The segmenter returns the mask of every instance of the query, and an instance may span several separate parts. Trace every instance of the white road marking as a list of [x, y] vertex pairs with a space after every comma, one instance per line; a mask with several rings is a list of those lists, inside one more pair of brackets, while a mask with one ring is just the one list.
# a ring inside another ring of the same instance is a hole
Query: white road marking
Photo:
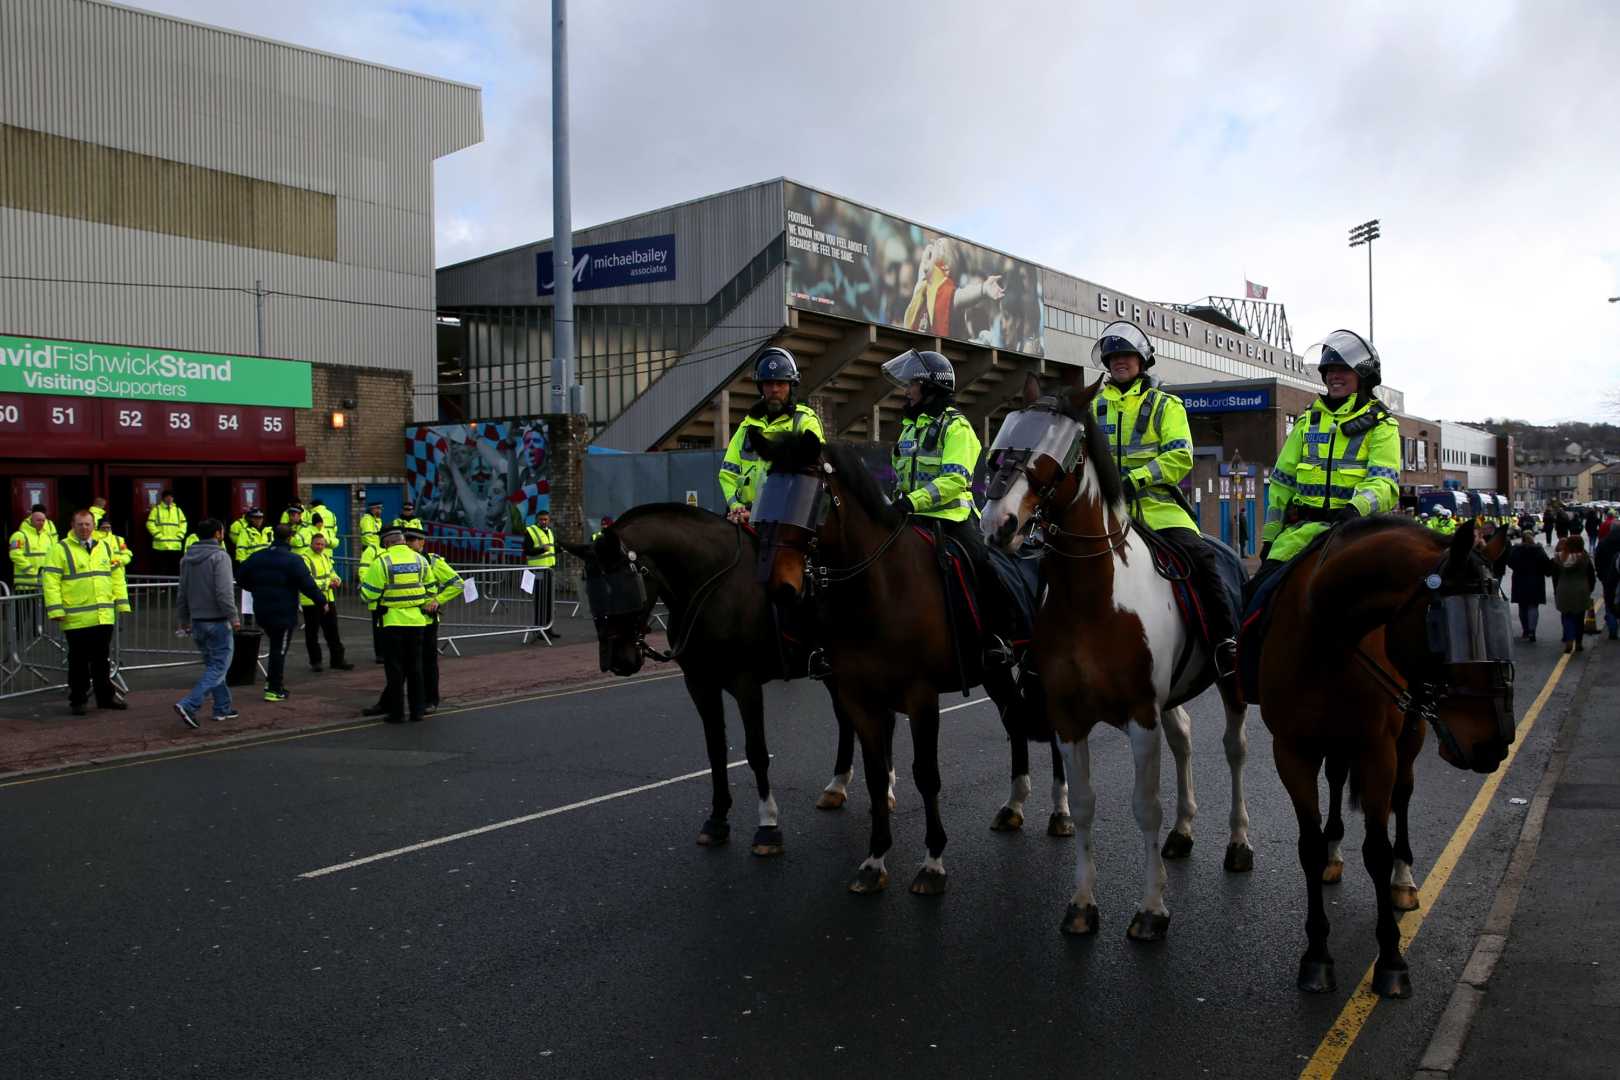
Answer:
[[985, 703], [990, 700], [987, 696], [941, 709], [939, 711], [941, 715], [961, 709]]
[[[587, 799], [561, 806], [429, 840], [306, 872], [298, 875], [298, 879], [311, 879], [324, 876], [526, 823], [686, 781], [711, 776], [710, 769], [706, 769]], [[727, 763], [728, 770], [746, 765], [746, 759]]]

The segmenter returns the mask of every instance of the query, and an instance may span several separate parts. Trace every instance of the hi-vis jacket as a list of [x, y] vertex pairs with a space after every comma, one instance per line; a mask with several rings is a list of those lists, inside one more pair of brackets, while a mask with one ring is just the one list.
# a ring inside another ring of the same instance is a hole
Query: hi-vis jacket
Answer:
[[427, 556], [416, 552], [404, 544], [396, 544], [385, 549], [366, 566], [361, 577], [360, 592], [368, 606], [383, 612], [381, 622], [382, 628], [427, 626], [430, 617], [422, 609], [429, 599], [428, 585], [431, 569]]
[[536, 568], [550, 568], [556, 565], [556, 552], [554, 532], [537, 524], [530, 524], [525, 528], [531, 551], [526, 560], [528, 566]]
[[[334, 570], [334, 557], [330, 548], [317, 552], [311, 547], [303, 550], [299, 553], [318, 589], [328, 602], [335, 602], [335, 589], [341, 580]], [[310, 597], [300, 595], [300, 607], [312, 607], [315, 603]]]
[[1270, 479], [1267, 514], [1260, 538], [1272, 546], [1268, 559], [1282, 561], [1292, 558], [1329, 525], [1318, 519], [1338, 509], [1352, 507], [1361, 515], [1392, 511], [1399, 505], [1400, 447], [1397, 419], [1374, 397], [1357, 395], [1333, 408], [1320, 396], [1297, 421], [1284, 444]]
[[383, 522], [380, 517], [368, 512], [361, 517], [359, 525], [359, 533], [362, 545], [366, 548], [380, 548], [380, 534]]
[[254, 554], [271, 546], [273, 542], [273, 528], [267, 525], [256, 529], [250, 525], [245, 525], [236, 537], [236, 562], [243, 563]]
[[804, 431], [814, 432], [820, 438], [824, 438], [818, 417], [809, 406], [799, 403], [775, 417], [769, 417], [763, 401], [750, 408], [730, 441], [718, 475], [718, 480], [728, 511], [737, 507], [750, 508], [763, 481], [763, 463], [746, 444], [749, 428], [759, 428], [764, 435], [771, 437]]
[[1129, 480], [1135, 492], [1130, 501], [1131, 514], [1152, 530], [1183, 529], [1197, 531], [1197, 526], [1174, 493], [1181, 480], [1191, 472], [1194, 463], [1190, 428], [1181, 399], [1158, 388], [1154, 380], [1143, 375], [1124, 388], [1108, 380], [1093, 402], [1093, 414], [1104, 429], [1120, 478]]
[[187, 531], [187, 518], [177, 503], [168, 507], [160, 502], [152, 508], [146, 521], [146, 527], [152, 538], [152, 548], [156, 551], [178, 552], [182, 550], [182, 543]]
[[37, 589], [39, 584], [39, 572], [55, 539], [46, 527], [36, 531], [29, 521], [24, 521], [10, 537], [9, 546], [9, 556], [13, 566], [13, 582], [18, 591]]
[[971, 481], [981, 450], [981, 443], [970, 422], [953, 407], [946, 406], [937, 417], [924, 413], [904, 422], [892, 455], [892, 464], [898, 478], [898, 492], [906, 497], [916, 514], [953, 522], [966, 521], [972, 514]]
[[106, 542], [93, 538], [87, 551], [84, 543], [70, 535], [53, 545], [41, 569], [41, 582], [47, 617], [61, 620], [61, 627], [67, 631], [114, 624], [118, 613], [129, 611], [127, 590], [110, 546]]

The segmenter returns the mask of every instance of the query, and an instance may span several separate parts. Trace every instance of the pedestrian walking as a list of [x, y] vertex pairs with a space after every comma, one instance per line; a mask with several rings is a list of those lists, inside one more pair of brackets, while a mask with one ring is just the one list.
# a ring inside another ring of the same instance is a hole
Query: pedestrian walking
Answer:
[[1544, 535], [1544, 544], [1551, 546], [1555, 528], [1555, 512], [1550, 506], [1545, 508], [1542, 517], [1542, 528]]
[[1599, 517], [1596, 510], [1590, 508], [1585, 511], [1583, 526], [1587, 539], [1588, 548], [1594, 548], [1598, 539], [1599, 525]]
[[234, 652], [234, 633], [241, 625], [235, 599], [231, 557], [222, 544], [222, 523], [212, 518], [201, 521], [196, 529], [197, 542], [185, 551], [180, 564], [176, 611], [181, 631], [189, 632], [205, 664], [202, 674], [188, 694], [173, 706], [186, 725], [194, 729], [206, 696], [212, 699], [212, 719], [218, 721], [237, 717], [226, 678]]
[[252, 556], [242, 564], [239, 576], [243, 588], [251, 592], [256, 620], [265, 633], [269, 646], [268, 669], [264, 701], [275, 702], [286, 700], [289, 695], [284, 679], [285, 657], [298, 624], [299, 594], [309, 597], [313, 602], [324, 606], [326, 602], [304, 562], [291, 548], [292, 529], [285, 524], [274, 527], [272, 546]]
[[330, 657], [330, 666], [335, 670], [351, 670], [353, 665], [345, 661], [345, 650], [340, 638], [335, 591], [342, 583], [334, 568], [334, 558], [327, 545], [325, 532], [315, 532], [310, 537], [310, 546], [301, 555], [313, 579], [325, 598], [326, 604], [318, 604], [307, 597], [300, 597], [300, 604], [303, 610], [306, 645], [312, 671], [323, 671], [320, 635], [324, 634]]
[[1606, 512], [1599, 525], [1598, 532], [1598, 538], [1600, 541], [1606, 538], [1612, 531], [1616, 521], [1616, 516], [1615, 511], [1611, 509]]
[[429, 617], [439, 607], [428, 591], [429, 567], [427, 560], [405, 544], [403, 529], [390, 525], [380, 536], [384, 547], [362, 575], [361, 593], [366, 602], [382, 612], [381, 633], [386, 681], [380, 704], [363, 710], [363, 715], [382, 715], [388, 723], [418, 722], [426, 718], [422, 665], [422, 636]]
[[438, 638], [440, 620], [445, 606], [463, 595], [464, 581], [447, 560], [440, 556], [425, 551], [425, 534], [408, 528], [405, 533], [408, 546], [423, 556], [429, 562], [428, 596], [440, 606], [428, 615], [428, 624], [423, 628], [422, 643], [424, 714], [436, 712], [439, 705], [439, 661]]
[[92, 689], [98, 708], [122, 710], [128, 707], [111, 680], [110, 648], [117, 616], [130, 610], [122, 577], [114, 575], [115, 558], [109, 544], [94, 538], [94, 518], [87, 509], [74, 514], [70, 535], [54, 544], [41, 567], [40, 577], [46, 616], [60, 624], [67, 647], [70, 709], [74, 715], [85, 715]]
[[1583, 651], [1584, 620], [1591, 604], [1596, 575], [1591, 558], [1586, 554], [1584, 542], [1579, 532], [1573, 532], [1560, 543], [1555, 561], [1555, 602], [1562, 618], [1564, 653]]
[[1547, 602], [1546, 579], [1553, 575], [1553, 563], [1543, 547], [1536, 540], [1535, 531], [1527, 530], [1521, 533], [1521, 542], [1506, 553], [1507, 564], [1512, 573], [1510, 599], [1517, 605], [1522, 629], [1522, 641], [1535, 642], [1540, 607]]
[[1246, 511], [1246, 507], [1240, 507], [1238, 515], [1238, 525], [1239, 553], [1241, 557], [1249, 554], [1250, 529]]
[[1620, 601], [1620, 528], [1611, 528], [1600, 541], [1593, 553], [1596, 573], [1603, 586], [1605, 626], [1609, 640], [1620, 640], [1620, 610], [1616, 609]]

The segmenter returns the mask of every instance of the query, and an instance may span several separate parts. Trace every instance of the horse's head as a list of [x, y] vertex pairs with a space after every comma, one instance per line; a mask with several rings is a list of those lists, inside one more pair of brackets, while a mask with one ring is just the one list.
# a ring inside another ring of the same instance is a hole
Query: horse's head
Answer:
[[1501, 531], [1485, 545], [1476, 547], [1473, 522], [1464, 522], [1449, 539], [1445, 556], [1419, 589], [1419, 600], [1386, 631], [1386, 650], [1422, 702], [1428, 705], [1427, 716], [1436, 734], [1441, 757], [1454, 766], [1483, 773], [1493, 772], [1506, 756], [1514, 739], [1512, 637], [1508, 606], [1491, 571], [1491, 564], [1501, 556], [1508, 539]]
[[585, 566], [585, 588], [599, 643], [600, 670], [622, 676], [635, 675], [641, 668], [645, 659], [644, 640], [657, 597], [655, 582], [650, 567], [637, 559], [636, 552], [626, 547], [617, 529], [610, 525], [592, 543], [562, 543], [563, 549], [580, 558]]
[[1085, 469], [1091, 437], [1091, 404], [1103, 382], [1070, 388], [1054, 396], [1043, 396], [1035, 376], [1027, 375], [1022, 393], [1023, 407], [1007, 414], [987, 457], [987, 500], [980, 523], [987, 542], [1012, 552], [1019, 549], [1038, 517], [1047, 515], [1052, 508], [1074, 502], [1084, 481]]
[[756, 498], [750, 519], [759, 532], [760, 541], [757, 579], [764, 584], [773, 603], [788, 607], [806, 594], [808, 561], [821, 520], [831, 470], [823, 462], [822, 443], [815, 433], [807, 431], [771, 439], [754, 427], [745, 438], [750, 449], [768, 464], [768, 472]]

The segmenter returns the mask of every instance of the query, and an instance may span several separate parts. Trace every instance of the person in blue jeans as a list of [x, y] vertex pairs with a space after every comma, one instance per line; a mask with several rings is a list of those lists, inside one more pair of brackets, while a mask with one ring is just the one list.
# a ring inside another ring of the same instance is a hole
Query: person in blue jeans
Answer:
[[233, 655], [234, 631], [240, 628], [240, 617], [235, 603], [231, 559], [222, 542], [223, 524], [212, 517], [197, 524], [196, 541], [185, 552], [180, 562], [177, 601], [177, 614], [181, 630], [189, 631], [205, 663], [203, 673], [190, 692], [173, 707], [184, 723], [197, 729], [197, 716], [207, 695], [213, 698], [212, 718], [217, 721], [237, 717], [225, 678]]

